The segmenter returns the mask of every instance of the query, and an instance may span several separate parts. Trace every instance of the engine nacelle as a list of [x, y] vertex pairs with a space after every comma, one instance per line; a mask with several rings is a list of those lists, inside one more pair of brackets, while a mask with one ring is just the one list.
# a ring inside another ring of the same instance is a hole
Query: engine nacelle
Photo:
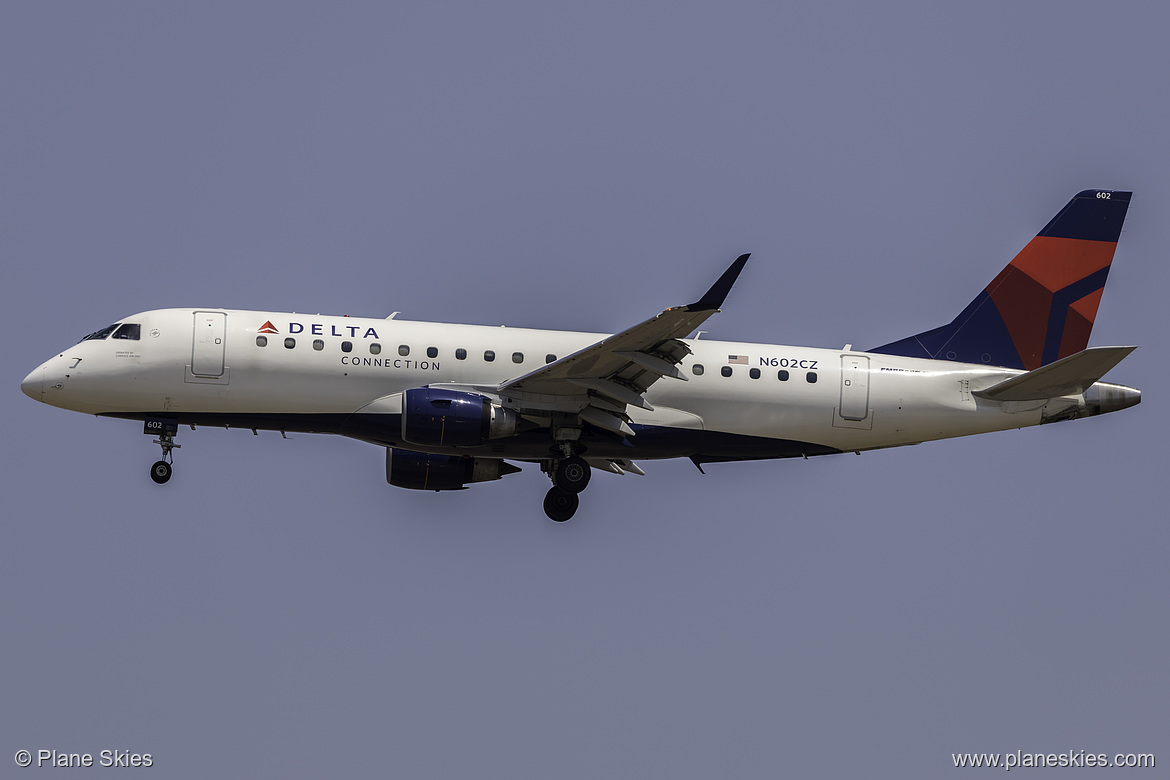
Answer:
[[401, 432], [403, 440], [416, 444], [432, 446], [475, 446], [492, 439], [515, 435], [518, 417], [515, 411], [493, 404], [488, 398], [475, 393], [423, 387], [408, 390], [403, 394]]
[[461, 490], [471, 483], [496, 480], [507, 474], [519, 472], [520, 468], [502, 460], [441, 455], [434, 455], [399, 449], [387, 448], [386, 477], [389, 484], [402, 488], [425, 490]]

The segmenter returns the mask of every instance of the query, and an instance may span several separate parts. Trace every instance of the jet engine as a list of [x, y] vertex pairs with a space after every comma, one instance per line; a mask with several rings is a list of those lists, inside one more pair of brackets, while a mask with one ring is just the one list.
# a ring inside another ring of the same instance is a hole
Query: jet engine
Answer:
[[519, 416], [514, 411], [492, 403], [490, 399], [475, 393], [424, 387], [407, 390], [403, 395], [401, 433], [403, 440], [415, 444], [431, 446], [472, 446], [482, 444], [488, 440], [515, 435]]
[[387, 448], [386, 477], [389, 484], [402, 488], [425, 490], [461, 490], [471, 483], [496, 480], [508, 474], [519, 472], [520, 468], [502, 460], [495, 459], [426, 454], [403, 449]]

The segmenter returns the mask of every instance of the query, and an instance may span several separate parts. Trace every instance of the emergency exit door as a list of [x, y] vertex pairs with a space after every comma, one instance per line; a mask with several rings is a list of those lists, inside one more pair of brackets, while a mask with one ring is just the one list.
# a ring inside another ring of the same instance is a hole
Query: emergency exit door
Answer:
[[223, 376], [225, 359], [224, 360], [226, 321], [226, 314], [222, 312], [194, 312], [193, 350], [191, 365], [191, 373], [198, 376], [211, 377]]
[[869, 357], [856, 355], [842, 355], [841, 383], [839, 413], [843, 419], [859, 421], [866, 419], [869, 413], [869, 392], [868, 387]]

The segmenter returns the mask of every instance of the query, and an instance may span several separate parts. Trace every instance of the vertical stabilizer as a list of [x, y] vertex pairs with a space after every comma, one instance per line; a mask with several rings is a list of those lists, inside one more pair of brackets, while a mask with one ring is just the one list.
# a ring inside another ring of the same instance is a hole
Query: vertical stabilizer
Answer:
[[950, 324], [869, 350], [873, 352], [1033, 370], [1086, 349], [1099, 303], [1131, 197], [1130, 191], [1086, 190], [1077, 194]]

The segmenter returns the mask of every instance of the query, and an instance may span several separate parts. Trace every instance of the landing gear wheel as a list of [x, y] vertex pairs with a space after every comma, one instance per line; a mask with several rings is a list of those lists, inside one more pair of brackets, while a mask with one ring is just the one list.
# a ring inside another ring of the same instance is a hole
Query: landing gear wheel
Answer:
[[554, 475], [554, 481], [557, 486], [570, 493], [576, 494], [584, 490], [590, 481], [591, 469], [588, 463], [581, 457], [574, 455], [560, 461]]
[[170, 479], [172, 472], [172, 468], [171, 464], [161, 459], [152, 465], [150, 474], [153, 481], [159, 484], [164, 484]]
[[576, 493], [567, 491], [557, 486], [553, 486], [546, 495], [543, 505], [547, 516], [555, 522], [564, 522], [570, 519], [578, 509], [580, 499]]

